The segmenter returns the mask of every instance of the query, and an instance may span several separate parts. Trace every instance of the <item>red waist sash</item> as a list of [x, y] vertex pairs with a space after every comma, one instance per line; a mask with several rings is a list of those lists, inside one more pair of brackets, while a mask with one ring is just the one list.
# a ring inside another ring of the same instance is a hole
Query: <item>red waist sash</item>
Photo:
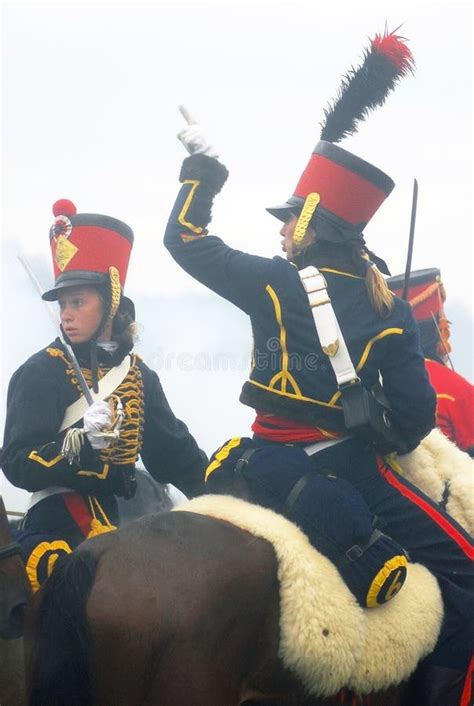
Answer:
[[342, 434], [307, 425], [270, 414], [261, 413], [257, 411], [256, 417], [251, 427], [254, 434], [266, 440], [284, 443], [310, 443], [324, 440], [341, 438]]

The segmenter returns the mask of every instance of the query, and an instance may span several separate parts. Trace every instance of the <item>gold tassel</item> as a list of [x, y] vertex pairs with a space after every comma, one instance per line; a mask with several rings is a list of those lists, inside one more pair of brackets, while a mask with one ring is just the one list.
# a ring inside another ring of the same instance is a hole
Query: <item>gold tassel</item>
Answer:
[[[92, 517], [90, 525], [91, 529], [87, 536], [88, 539], [101, 534], [112, 531], [117, 529], [117, 527], [111, 524], [98, 500], [95, 496], [89, 496], [88, 499]], [[103, 517], [105, 524], [100, 521], [97, 517], [94, 505]]]
[[99, 520], [94, 518], [91, 522], [91, 529], [87, 536], [87, 540], [88, 539], [101, 534], [116, 530], [118, 528], [112, 524], [106, 525], [102, 524]]

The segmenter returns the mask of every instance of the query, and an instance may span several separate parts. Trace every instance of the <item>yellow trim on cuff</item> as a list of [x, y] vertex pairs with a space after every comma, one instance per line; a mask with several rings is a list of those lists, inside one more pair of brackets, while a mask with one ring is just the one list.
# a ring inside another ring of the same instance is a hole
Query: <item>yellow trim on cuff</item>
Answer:
[[101, 472], [91, 471], [84, 470], [78, 471], [77, 475], [84, 476], [94, 476], [99, 479], [105, 479], [107, 476], [109, 472], [109, 464], [105, 463], [102, 471]]
[[190, 229], [194, 233], [198, 235], [202, 234], [204, 228], [196, 226], [189, 222], [185, 220], [188, 211], [190, 207], [196, 191], [200, 184], [200, 180], [186, 180], [181, 183], [186, 184], [191, 184], [192, 186], [185, 200], [184, 204], [178, 217], [178, 222], [183, 226]]
[[180, 236], [181, 240], [185, 243], [193, 241], [202, 237], [202, 235], [190, 235], [185, 233], [181, 233]]
[[60, 453], [54, 458], [48, 461], [40, 456], [36, 450], [34, 450], [29, 454], [28, 459], [37, 462], [41, 465], [47, 468], [50, 468], [55, 465], [64, 458]]

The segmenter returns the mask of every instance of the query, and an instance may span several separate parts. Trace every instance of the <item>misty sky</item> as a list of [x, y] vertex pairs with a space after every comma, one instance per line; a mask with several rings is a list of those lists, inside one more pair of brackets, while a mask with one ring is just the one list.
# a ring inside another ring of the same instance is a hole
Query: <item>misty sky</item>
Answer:
[[[397, 187], [364, 232], [369, 246], [388, 261], [393, 275], [405, 269], [413, 177], [420, 187], [413, 269], [440, 266], [448, 297], [445, 311], [452, 322], [455, 368], [472, 379], [472, 192], [472, 14], [470, 2], [374, 1], [318, 3], [305, 0], [216, 0], [204, 2], [17, 2], [2, 2], [2, 155], [2, 339], [0, 420], [3, 427], [7, 380], [25, 358], [49, 342], [55, 332], [17, 261], [17, 253], [27, 254], [45, 287], [52, 284], [48, 240], [52, 203], [59, 198], [73, 199], [79, 211], [109, 214], [127, 222], [136, 233], [126, 290], [136, 301], [142, 329], [140, 347], [150, 365], [158, 369], [172, 407], [186, 422], [207, 453], [229, 437], [248, 433], [252, 413], [238, 404], [238, 392], [246, 376], [251, 331], [245, 316], [203, 289], [179, 269], [162, 246], [163, 231], [178, 188], [177, 176], [185, 153], [175, 134], [184, 126], [176, 106], [183, 102], [198, 116], [231, 176], [216, 201], [211, 231], [238, 248], [270, 257], [280, 252], [279, 224], [264, 209], [290, 196], [319, 136], [323, 108], [335, 95], [343, 72], [359, 62], [369, 36], [404, 24], [399, 32], [408, 38], [418, 67], [414, 77], [405, 78], [383, 106], [360, 126], [359, 134], [340, 143], [392, 176]], [[5, 495], [17, 507], [23, 507], [26, 495], [6, 487]], [[232, 359], [232, 370], [215, 369], [215, 354]]]

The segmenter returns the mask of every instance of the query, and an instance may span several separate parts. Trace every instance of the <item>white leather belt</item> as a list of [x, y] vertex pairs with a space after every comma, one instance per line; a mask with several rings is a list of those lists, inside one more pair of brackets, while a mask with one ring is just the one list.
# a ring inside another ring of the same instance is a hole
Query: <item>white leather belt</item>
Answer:
[[27, 509], [28, 510], [41, 501], [46, 498], [58, 494], [76, 492], [71, 489], [57, 486], [53, 486], [48, 488], [38, 491], [33, 492], [30, 497]]
[[303, 448], [305, 452], [309, 457], [323, 450], [340, 443], [345, 441], [352, 437], [346, 435], [345, 437], [338, 439], [316, 442], [308, 445]]

